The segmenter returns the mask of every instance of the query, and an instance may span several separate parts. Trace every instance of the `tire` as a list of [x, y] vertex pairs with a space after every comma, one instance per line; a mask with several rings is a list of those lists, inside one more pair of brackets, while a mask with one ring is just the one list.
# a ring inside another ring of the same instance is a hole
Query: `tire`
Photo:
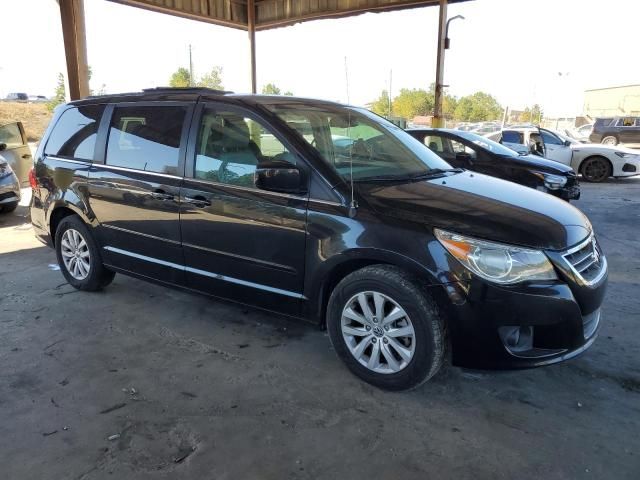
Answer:
[[612, 135], [608, 135], [608, 136], [603, 137], [601, 141], [602, 144], [616, 146], [618, 143], [618, 138]]
[[18, 203], [19, 202], [11, 202], [13, 203], [8, 203], [1, 206], [0, 207], [0, 212], [5, 213], [10, 213], [17, 209]]
[[62, 219], [57, 228], [55, 235], [55, 247], [58, 263], [63, 274], [68, 283], [78, 290], [89, 291], [99, 291], [113, 281], [115, 273], [105, 268], [103, 264], [99, 249], [90, 231], [81, 219], [75, 215], [71, 215]]
[[[395, 267], [386, 265], [373, 265], [349, 274], [336, 286], [331, 295], [327, 310], [327, 328], [334, 349], [352, 373], [368, 383], [386, 390], [404, 390], [417, 387], [435, 375], [444, 363], [446, 339], [445, 323], [436, 305], [420, 283], [407, 273]], [[367, 315], [360, 301], [363, 297], [372, 315]], [[380, 320], [376, 315], [376, 310], [384, 311]], [[378, 301], [381, 308], [376, 306]]]
[[588, 182], [595, 183], [599, 183], [608, 179], [612, 174], [612, 170], [611, 165], [607, 159], [603, 157], [589, 157], [583, 161], [580, 168], [583, 179]]

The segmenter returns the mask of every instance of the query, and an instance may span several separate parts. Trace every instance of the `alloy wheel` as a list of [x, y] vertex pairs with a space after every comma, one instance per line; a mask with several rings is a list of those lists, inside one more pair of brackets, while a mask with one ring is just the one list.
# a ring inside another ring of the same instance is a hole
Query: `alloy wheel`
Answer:
[[352, 356], [361, 364], [375, 373], [390, 374], [399, 372], [409, 364], [415, 354], [416, 337], [413, 325], [407, 313], [396, 301], [384, 294], [372, 291], [364, 291], [353, 296], [343, 308], [341, 320], [341, 331], [345, 342]]
[[70, 228], [63, 233], [61, 240], [61, 253], [65, 268], [72, 277], [77, 280], [84, 280], [89, 275], [90, 269], [90, 254], [88, 245], [81, 233], [74, 229]]
[[607, 164], [604, 160], [597, 158], [591, 159], [586, 162], [583, 168], [583, 174], [588, 181], [595, 182], [600, 182], [605, 180], [609, 175], [609, 169]]

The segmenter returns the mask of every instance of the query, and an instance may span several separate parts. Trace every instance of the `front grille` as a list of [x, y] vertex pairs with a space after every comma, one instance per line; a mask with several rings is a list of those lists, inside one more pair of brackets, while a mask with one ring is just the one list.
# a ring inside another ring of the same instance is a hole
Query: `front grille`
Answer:
[[566, 252], [563, 257], [570, 267], [573, 272], [585, 283], [590, 284], [597, 282], [605, 272], [606, 265], [606, 261], [602, 252], [594, 236], [592, 234], [586, 241]]
[[567, 182], [565, 185], [566, 188], [574, 187], [574, 186], [578, 185], [577, 176], [574, 172], [568, 172], [567, 175]]

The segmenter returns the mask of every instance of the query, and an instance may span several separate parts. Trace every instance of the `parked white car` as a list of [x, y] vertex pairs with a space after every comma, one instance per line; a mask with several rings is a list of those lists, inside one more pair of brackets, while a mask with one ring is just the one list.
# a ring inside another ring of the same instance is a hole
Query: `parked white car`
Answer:
[[585, 144], [556, 132], [547, 129], [531, 127], [527, 128], [510, 128], [486, 136], [516, 151], [524, 153], [533, 153], [570, 166], [577, 172], [582, 174], [583, 179], [590, 182], [601, 182], [610, 177], [626, 177], [640, 174], [640, 151], [618, 146], [613, 146], [598, 144]]

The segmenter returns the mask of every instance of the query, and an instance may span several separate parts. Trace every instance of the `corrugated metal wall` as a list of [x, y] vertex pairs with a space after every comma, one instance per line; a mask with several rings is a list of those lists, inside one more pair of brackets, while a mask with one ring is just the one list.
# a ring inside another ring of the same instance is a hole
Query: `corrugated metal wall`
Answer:
[[[323, 18], [347, 16], [372, 11], [385, 11], [439, 4], [438, 0], [255, 0], [256, 8], [256, 28], [260, 30], [293, 24], [303, 21]], [[239, 28], [247, 28], [247, 0], [108, 0], [114, 2], [193, 19]], [[450, 3], [466, 0], [449, 0]]]
[[437, 5], [439, 0], [262, 0], [256, 2], [256, 18], [257, 30], [292, 24], [307, 20], [353, 15], [370, 11], [379, 11], [394, 10], [406, 8], [412, 8], [429, 5]]

